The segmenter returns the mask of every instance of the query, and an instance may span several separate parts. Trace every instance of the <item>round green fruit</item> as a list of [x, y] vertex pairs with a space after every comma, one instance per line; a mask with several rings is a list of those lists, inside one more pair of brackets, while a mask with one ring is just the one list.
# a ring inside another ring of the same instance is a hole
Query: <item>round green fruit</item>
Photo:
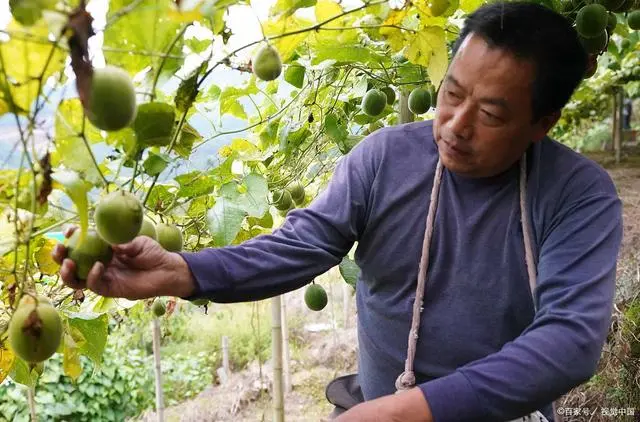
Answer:
[[394, 101], [395, 103], [396, 95], [395, 91], [392, 87], [388, 86], [381, 90], [386, 96], [388, 105], [393, 105]]
[[83, 241], [79, 243], [81, 231], [77, 229], [68, 240], [67, 245], [68, 257], [76, 264], [76, 270], [75, 274], [78, 279], [82, 280], [86, 280], [90, 271], [96, 262], [101, 262], [106, 266], [111, 261], [113, 253], [111, 246], [100, 237], [96, 231], [89, 229], [84, 237]]
[[56, 351], [60, 344], [62, 336], [62, 321], [56, 309], [51, 305], [40, 301], [36, 304], [34, 300], [18, 306], [11, 319], [8, 330], [9, 344], [15, 354], [25, 361], [32, 363], [42, 362], [52, 356]]
[[300, 205], [304, 203], [305, 197], [305, 191], [304, 187], [301, 183], [296, 181], [287, 188], [290, 193], [291, 197], [293, 201], [296, 205]]
[[116, 131], [127, 127], [135, 118], [137, 109], [135, 92], [133, 84], [129, 75], [124, 69], [110, 65], [103, 68], [94, 68], [86, 113], [87, 117], [94, 126], [105, 131]]
[[377, 116], [381, 114], [385, 108], [387, 104], [387, 97], [384, 92], [378, 89], [374, 88], [368, 91], [363, 97], [361, 105], [363, 112], [367, 115], [373, 117]]
[[293, 200], [291, 194], [288, 190], [284, 189], [285, 190], [278, 190], [273, 193], [273, 201], [275, 208], [281, 211], [289, 210], [293, 205]]
[[306, 289], [304, 296], [305, 303], [309, 309], [315, 311], [319, 311], [323, 309], [327, 305], [328, 301], [326, 292], [324, 288], [318, 284], [312, 282]]
[[428, 111], [431, 106], [431, 94], [429, 90], [421, 87], [418, 87], [411, 91], [408, 98], [408, 107], [411, 112], [418, 115], [423, 114]]
[[608, 18], [607, 25], [606, 29], [609, 34], [613, 33], [617, 25], [617, 18], [615, 14], [613, 13], [608, 13]]
[[608, 40], [608, 36], [606, 30], [597, 36], [592, 38], [588, 38], [580, 37], [580, 40], [587, 53], [592, 54], [598, 54], [606, 48]]
[[99, 201], [94, 212], [94, 219], [98, 234], [107, 242], [111, 244], [122, 244], [127, 243], [134, 239], [141, 230], [143, 219], [143, 210], [141, 202], [132, 194], [123, 190], [118, 190], [108, 194]]
[[183, 238], [182, 233], [178, 227], [174, 225], [163, 223], [161, 223], [156, 226], [157, 238], [158, 243], [166, 250], [170, 252], [177, 252], [182, 251], [183, 245]]
[[640, 10], [635, 10], [628, 14], [627, 18], [627, 22], [630, 29], [635, 30], [639, 30], [640, 28]]
[[157, 234], [155, 225], [149, 218], [145, 216], [142, 223], [141, 228], [138, 234], [138, 236], [147, 236], [155, 240], [157, 240]]
[[135, 119], [133, 123], [133, 128], [136, 134], [137, 141], [140, 145], [147, 146], [166, 146], [170, 144], [174, 127], [175, 111], [171, 105], [161, 102], [151, 102], [142, 104], [138, 107]]
[[578, 13], [576, 19], [576, 30], [582, 37], [591, 38], [598, 36], [605, 30], [608, 22], [608, 16], [606, 8], [600, 4], [592, 3], [581, 8]]
[[622, 39], [620, 46], [620, 49], [623, 50], [624, 50], [630, 47], [631, 43], [628, 39], [624, 38], [626, 39]]
[[153, 314], [157, 317], [159, 317], [163, 316], [166, 312], [166, 307], [163, 301], [159, 299], [157, 299], [153, 302], [152, 306], [152, 310]]
[[265, 45], [257, 50], [252, 59], [252, 65], [253, 73], [260, 79], [266, 81], [270, 81], [278, 78], [282, 71], [282, 64], [280, 56], [277, 50], [272, 45]]
[[9, 5], [11, 13], [17, 22], [24, 26], [30, 26], [36, 23], [42, 16], [42, 7], [41, 0], [9, 0]]

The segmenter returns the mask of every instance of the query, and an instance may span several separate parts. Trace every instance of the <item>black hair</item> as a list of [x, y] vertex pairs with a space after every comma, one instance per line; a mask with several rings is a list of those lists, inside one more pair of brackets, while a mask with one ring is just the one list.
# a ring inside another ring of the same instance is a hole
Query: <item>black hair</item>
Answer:
[[537, 121], [542, 117], [561, 110], [566, 104], [585, 75], [587, 69], [588, 55], [571, 23], [567, 18], [545, 6], [526, 1], [503, 2], [499, 1], [480, 7], [467, 17], [461, 32], [453, 47], [454, 56], [464, 39], [471, 33], [482, 37], [491, 47], [505, 49], [520, 59], [531, 60], [535, 67], [535, 77], [532, 89], [532, 102], [533, 120]]

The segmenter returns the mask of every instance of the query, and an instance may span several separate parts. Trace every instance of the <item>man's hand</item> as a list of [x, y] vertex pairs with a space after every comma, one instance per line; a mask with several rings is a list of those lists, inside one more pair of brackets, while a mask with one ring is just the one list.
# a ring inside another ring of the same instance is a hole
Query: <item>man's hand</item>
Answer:
[[359, 404], [336, 418], [334, 422], [433, 422], [432, 415], [428, 404], [419, 388], [415, 388], [396, 394], [386, 396]]
[[[62, 279], [66, 285], [74, 289], [82, 289], [87, 288], [104, 297], [120, 297], [132, 300], [161, 296], [189, 297], [195, 289], [195, 282], [185, 261], [178, 254], [169, 252], [162, 248], [158, 242], [146, 236], [139, 236], [129, 243], [120, 245], [113, 245], [113, 257], [110, 263], [105, 267], [101, 262], [96, 262], [90, 272], [86, 281], [77, 280], [75, 276], [75, 263], [71, 260], [66, 258], [67, 251], [64, 245], [57, 244], [52, 253], [53, 258], [61, 267], [59, 272]], [[69, 238], [76, 228], [72, 227], [65, 232], [65, 237]]]

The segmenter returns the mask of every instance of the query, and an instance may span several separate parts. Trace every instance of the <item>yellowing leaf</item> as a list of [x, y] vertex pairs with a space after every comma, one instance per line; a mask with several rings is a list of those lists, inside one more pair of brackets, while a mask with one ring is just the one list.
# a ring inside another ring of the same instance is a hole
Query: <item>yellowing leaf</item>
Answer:
[[64, 339], [63, 366], [64, 374], [70, 377], [75, 382], [82, 372], [79, 350], [75, 342], [70, 334], [65, 334]]
[[195, 21], [199, 21], [203, 16], [200, 8], [196, 7], [196, 8], [189, 10], [181, 11], [183, 10], [177, 10], [173, 8], [170, 8], [167, 15], [169, 18], [175, 22], [180, 22], [189, 23]]
[[[269, 21], [263, 25], [264, 33], [267, 37], [278, 35], [308, 27], [313, 24], [308, 20], [292, 16], [284, 16], [275, 21]], [[308, 36], [310, 32], [304, 32], [302, 33], [281, 38], [271, 41], [272, 45], [277, 49], [283, 62], [287, 62], [291, 57], [297, 48]]]
[[470, 13], [474, 11], [483, 4], [484, 4], [484, 0], [460, 0], [460, 9], [464, 11], [466, 13]]
[[409, 60], [413, 63], [427, 67], [428, 74], [431, 81], [436, 88], [438, 87], [443, 78], [447, 68], [448, 62], [447, 50], [444, 29], [435, 26], [426, 28], [414, 35], [410, 36], [410, 43], [406, 55]]
[[387, 42], [391, 47], [395, 51], [400, 51], [405, 45], [407, 41], [404, 33], [400, 30], [395, 30], [388, 35]]
[[35, 260], [41, 273], [47, 275], [55, 275], [59, 269], [59, 265], [53, 260], [52, 256], [52, 252], [56, 242], [51, 239], [45, 238], [43, 237], [37, 240], [36, 249], [34, 255]]
[[15, 361], [15, 356], [11, 350], [4, 344], [0, 342], [0, 385], [4, 381], [9, 374], [12, 368]]
[[[333, 0], [319, 0], [316, 5], [315, 10], [315, 14], [316, 18], [319, 23], [325, 21], [343, 13], [343, 10], [341, 6]], [[330, 28], [333, 27], [341, 27], [339, 20], [340, 19], [336, 19], [325, 25], [324, 27]]]
[[[46, 82], [48, 77], [62, 69], [66, 55], [59, 49], [54, 47], [52, 43], [41, 42], [42, 39], [47, 39], [49, 35], [46, 19], [41, 19], [28, 29], [27, 35], [13, 37], [8, 41], [0, 44], [0, 53], [3, 58], [5, 69], [0, 71], [0, 90], [4, 91], [2, 96], [6, 104], [10, 104], [12, 99], [18, 110], [24, 112], [28, 110], [35, 99], [38, 92], [38, 79], [43, 75], [42, 82]], [[8, 24], [7, 33], [25, 34], [25, 28], [13, 20]], [[48, 60], [52, 48], [56, 48], [49, 62]]]
[[9, 107], [7, 103], [1, 99], [0, 100], [0, 116], [1, 116], [9, 111]]

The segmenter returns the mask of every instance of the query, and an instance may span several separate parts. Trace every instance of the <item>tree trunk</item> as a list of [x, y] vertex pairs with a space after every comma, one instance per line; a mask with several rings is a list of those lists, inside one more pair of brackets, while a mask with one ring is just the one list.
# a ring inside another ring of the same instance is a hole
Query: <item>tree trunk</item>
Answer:
[[622, 137], [622, 109], [624, 95], [621, 89], [617, 94], [617, 118], [616, 133], [614, 137], [615, 163], [619, 165], [621, 157]]
[[281, 299], [282, 304], [281, 309], [282, 314], [281, 317], [282, 332], [283, 344], [283, 365], [284, 387], [285, 393], [291, 392], [292, 385], [291, 387], [290, 364], [290, 357], [289, 342], [287, 322], [286, 301], [286, 297], [283, 295]]

